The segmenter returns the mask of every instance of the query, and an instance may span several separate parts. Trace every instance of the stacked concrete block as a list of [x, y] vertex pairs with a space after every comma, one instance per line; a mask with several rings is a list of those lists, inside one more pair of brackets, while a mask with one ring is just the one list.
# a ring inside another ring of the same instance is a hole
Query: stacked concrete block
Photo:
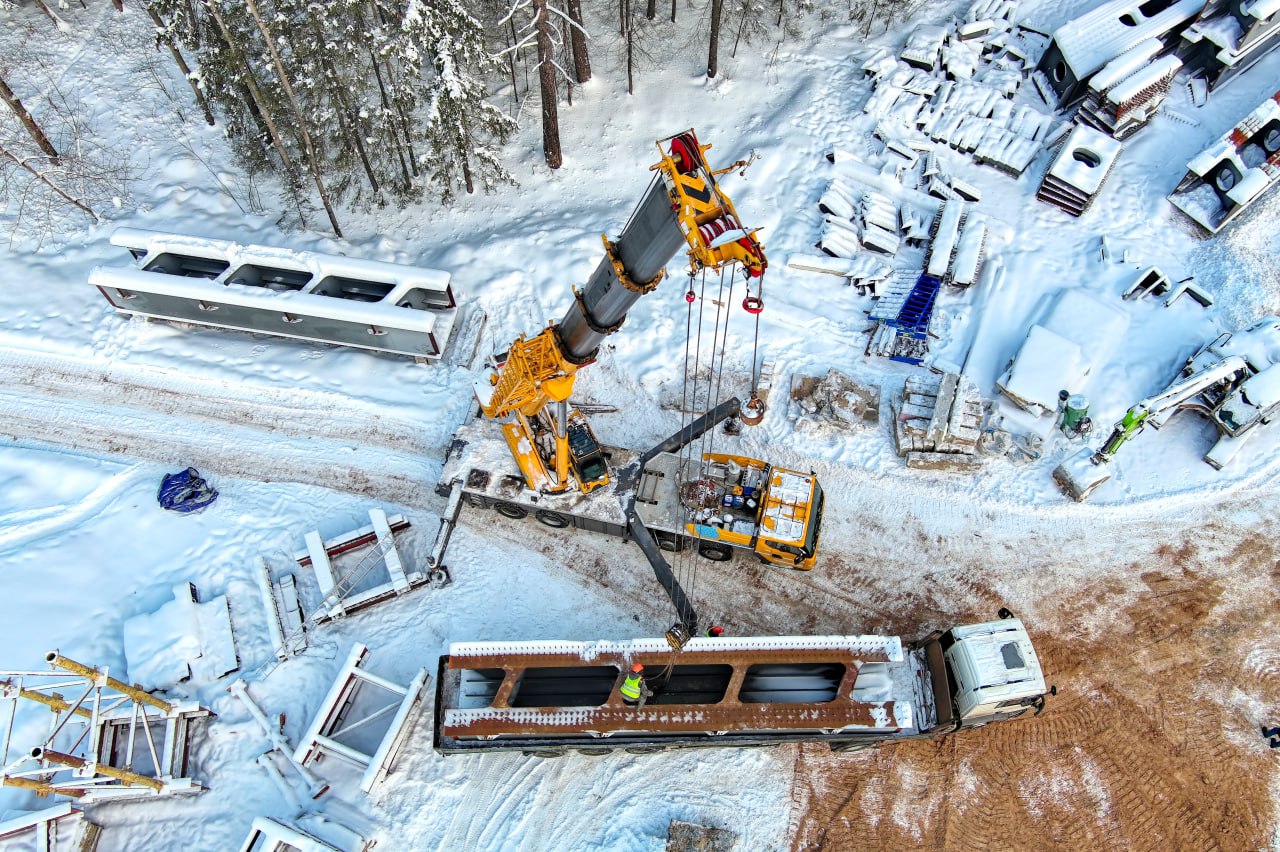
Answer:
[[905, 458], [909, 468], [975, 470], [982, 464], [977, 456], [984, 411], [983, 401], [975, 384], [960, 374], [948, 373], [941, 376], [933, 375], [911, 376], [907, 378], [901, 397], [891, 403], [894, 435], [898, 454]]

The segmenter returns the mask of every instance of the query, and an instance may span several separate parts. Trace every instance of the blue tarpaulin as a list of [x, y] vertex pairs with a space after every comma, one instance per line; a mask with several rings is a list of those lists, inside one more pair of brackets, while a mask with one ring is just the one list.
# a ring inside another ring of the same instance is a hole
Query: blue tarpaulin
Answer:
[[189, 467], [182, 472], [166, 475], [162, 481], [157, 498], [161, 506], [168, 510], [184, 513], [200, 511], [214, 502], [218, 496], [218, 492], [201, 477], [197, 469]]

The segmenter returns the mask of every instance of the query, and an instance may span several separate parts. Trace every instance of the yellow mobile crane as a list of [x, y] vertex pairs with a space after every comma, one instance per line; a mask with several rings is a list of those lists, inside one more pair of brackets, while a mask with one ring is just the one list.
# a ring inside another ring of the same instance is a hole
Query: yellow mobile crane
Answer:
[[[743, 308], [754, 315], [762, 309], [761, 278], [768, 264], [754, 230], [744, 228], [730, 199], [720, 190], [715, 177], [747, 165], [749, 159], [712, 171], [692, 129], [658, 141], [659, 159], [644, 197], [615, 240], [604, 237], [605, 255], [563, 318], [532, 337], [519, 336], [504, 355], [496, 356], [474, 386], [484, 416], [503, 420], [501, 440], [482, 422], [463, 424], [453, 438], [436, 491], [450, 500], [428, 562], [439, 568], [462, 506], [490, 508], [513, 520], [530, 516], [548, 527], [585, 529], [636, 541], [676, 608], [680, 620], [667, 635], [674, 648], [696, 634], [697, 614], [662, 552], [692, 551], [710, 561], [728, 561], [739, 551], [751, 552], [762, 561], [807, 571], [815, 565], [825, 496], [816, 476], [743, 456], [702, 451], [696, 459], [682, 456], [686, 448], [728, 418], [740, 416], [744, 423], [759, 422], [764, 407], [754, 390], [745, 406], [735, 397], [715, 404], [647, 453], [600, 445], [582, 413], [568, 405], [577, 371], [593, 361], [604, 338], [618, 330], [632, 305], [662, 281], [664, 266], [685, 245], [691, 272], [741, 270], [749, 282]], [[691, 314], [696, 297], [691, 283], [686, 296]]]
[[[719, 188], [715, 177], [750, 164], [742, 159], [720, 170], [711, 170], [704, 155], [711, 146], [699, 144], [693, 129], [658, 141], [660, 161], [650, 168], [657, 174], [616, 241], [603, 237], [605, 254], [582, 291], [574, 287], [574, 303], [562, 319], [531, 338], [518, 337], [475, 386], [484, 416], [505, 421], [502, 430], [530, 490], [558, 494], [574, 487], [586, 494], [610, 482], [607, 465], [585, 416], [568, 404], [577, 371], [593, 362], [602, 340], [620, 328], [631, 305], [660, 284], [666, 265], [682, 245], [687, 245], [691, 271], [741, 265], [749, 279], [760, 279], [768, 264], [754, 230], [745, 230], [731, 201]], [[743, 302], [748, 311], [757, 311], [763, 306], [758, 293]]]

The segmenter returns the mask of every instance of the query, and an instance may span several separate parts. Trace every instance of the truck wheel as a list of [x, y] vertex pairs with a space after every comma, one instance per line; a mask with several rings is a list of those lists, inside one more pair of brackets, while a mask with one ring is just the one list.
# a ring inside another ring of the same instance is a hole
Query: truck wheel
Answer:
[[873, 747], [877, 743], [865, 741], [830, 743], [830, 750], [834, 753], [849, 753], [859, 751]]
[[723, 562], [731, 559], [732, 555], [732, 551], [728, 547], [721, 545], [706, 542], [699, 544], [698, 551], [699, 555], [711, 561]]
[[570, 526], [570, 519], [565, 515], [549, 510], [537, 510], [534, 515], [536, 520], [549, 527], [556, 528], [564, 528]]
[[521, 519], [526, 517], [528, 513], [526, 509], [517, 505], [504, 502], [496, 502], [493, 507], [499, 514], [512, 519]]
[[659, 534], [656, 539], [661, 550], [672, 552], [681, 552], [684, 548], [684, 543], [682, 538], [672, 535], [667, 535]]
[[521, 751], [524, 756], [544, 758], [555, 758], [565, 756], [565, 751], [560, 749], [527, 749]]

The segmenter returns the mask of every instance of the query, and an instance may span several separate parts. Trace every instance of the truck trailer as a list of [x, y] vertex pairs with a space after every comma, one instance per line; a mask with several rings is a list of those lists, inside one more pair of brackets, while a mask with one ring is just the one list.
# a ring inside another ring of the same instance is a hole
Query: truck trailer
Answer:
[[[434, 747], [444, 755], [510, 749], [541, 756], [620, 749], [643, 752], [676, 747], [740, 747], [803, 741], [827, 742], [833, 751], [853, 751], [896, 740], [930, 738], [1040, 712], [1049, 693], [1035, 650], [1022, 622], [1003, 609], [998, 620], [938, 631], [915, 643], [880, 635], [695, 638], [677, 654], [663, 638], [586, 642], [553, 641], [453, 643], [437, 668]], [[635, 664], [642, 665], [648, 697], [637, 706], [627, 704], [619, 689]]]

